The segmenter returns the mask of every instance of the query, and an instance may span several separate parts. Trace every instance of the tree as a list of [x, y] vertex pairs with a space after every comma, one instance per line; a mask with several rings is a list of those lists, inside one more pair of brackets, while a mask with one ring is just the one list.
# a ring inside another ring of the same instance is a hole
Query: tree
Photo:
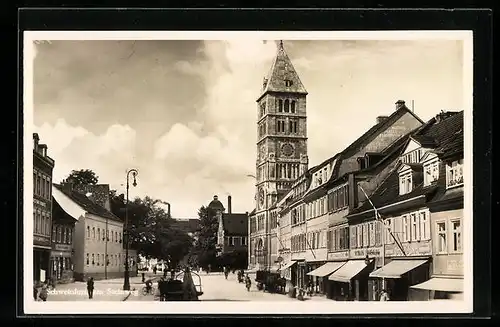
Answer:
[[78, 170], [72, 170], [71, 172], [66, 179], [67, 182], [70, 182], [76, 185], [96, 185], [98, 182], [98, 177], [95, 172], [89, 169], [82, 169]]
[[206, 268], [208, 265], [215, 266], [217, 265], [216, 255], [217, 251], [216, 247], [217, 241], [218, 223], [216, 213], [212, 208], [202, 206], [199, 210], [198, 215], [200, 220], [199, 229], [196, 233], [197, 239], [193, 250], [199, 264], [201, 266]]

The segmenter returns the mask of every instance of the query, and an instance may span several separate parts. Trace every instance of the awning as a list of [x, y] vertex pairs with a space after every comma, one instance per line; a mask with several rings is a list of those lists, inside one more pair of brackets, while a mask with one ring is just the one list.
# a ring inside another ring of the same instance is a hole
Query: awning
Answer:
[[364, 269], [367, 267], [365, 260], [351, 260], [346, 263], [339, 269], [329, 276], [329, 280], [348, 283], [351, 279], [357, 275]]
[[453, 278], [446, 278], [436, 277], [428, 280], [422, 283], [415, 285], [411, 286], [411, 288], [427, 290], [441, 291], [448, 292], [454, 292], [463, 293], [463, 279]]
[[287, 269], [292, 267], [292, 266], [298, 262], [295, 261], [291, 261], [285, 265], [279, 269], [281, 270], [279, 271], [283, 271]]
[[81, 216], [85, 216], [86, 212], [85, 210], [78, 205], [62, 192], [56, 188], [52, 186], [52, 195], [57, 203], [58, 203], [65, 212], [76, 220], [78, 221]]
[[307, 275], [319, 277], [325, 277], [331, 274], [343, 266], [346, 262], [344, 261], [342, 262], [328, 262], [316, 269], [308, 273], [307, 274]]
[[427, 260], [393, 260], [388, 264], [370, 273], [369, 277], [388, 278], [392, 278], [396, 279], [401, 278], [402, 275], [418, 267], [427, 262]]

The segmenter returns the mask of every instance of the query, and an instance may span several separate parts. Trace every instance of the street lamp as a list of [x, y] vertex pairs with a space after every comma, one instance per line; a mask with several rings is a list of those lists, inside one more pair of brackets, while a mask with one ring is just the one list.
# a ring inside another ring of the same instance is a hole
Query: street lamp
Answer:
[[125, 257], [125, 266], [124, 281], [123, 290], [128, 291], [130, 290], [129, 261], [129, 241], [128, 218], [128, 213], [129, 191], [129, 178], [131, 173], [133, 177], [133, 181], [132, 185], [135, 187], [137, 185], [136, 176], [138, 175], [138, 171], [135, 169], [131, 169], [127, 171], [126, 180], [126, 195], [125, 218], [125, 232], [126, 240], [125, 238], [126, 245], [125, 250], [126, 248]]

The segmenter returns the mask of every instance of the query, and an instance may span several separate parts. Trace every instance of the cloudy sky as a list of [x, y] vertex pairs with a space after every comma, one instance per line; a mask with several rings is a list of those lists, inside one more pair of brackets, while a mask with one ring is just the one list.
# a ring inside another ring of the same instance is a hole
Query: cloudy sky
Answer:
[[[73, 169], [92, 169], [98, 174], [100, 183], [106, 183], [123, 192], [127, 168], [138, 168], [138, 187], [131, 189], [131, 197], [149, 195], [171, 202], [174, 217], [196, 217], [198, 208], [208, 203], [215, 193], [224, 199], [231, 193], [234, 212], [252, 211], [254, 203], [254, 180], [247, 174], [255, 174], [257, 98], [265, 75], [276, 52], [275, 41], [54, 41], [37, 44], [34, 62], [34, 129], [49, 148], [49, 155], [55, 159], [54, 181], [59, 182]], [[437, 40], [401, 41], [285, 41], [284, 46], [308, 92], [308, 141], [310, 165], [314, 165], [342, 150], [375, 123], [376, 116], [392, 114], [396, 99], [405, 100], [409, 107], [414, 99], [415, 111], [425, 121], [441, 110], [463, 110], [462, 42]]]

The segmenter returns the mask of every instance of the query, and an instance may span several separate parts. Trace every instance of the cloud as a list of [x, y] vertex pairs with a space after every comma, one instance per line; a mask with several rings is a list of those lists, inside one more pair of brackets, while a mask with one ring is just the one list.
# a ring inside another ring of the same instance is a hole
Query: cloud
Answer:
[[114, 184], [114, 185], [122, 179], [122, 175], [133, 161], [136, 135], [136, 132], [128, 126], [118, 125], [111, 125], [103, 134], [95, 135], [84, 128], [80, 126], [72, 126], [66, 123], [65, 119], [60, 119], [53, 125], [46, 123], [38, 127], [35, 125], [35, 131], [39, 134], [41, 142], [48, 144], [48, 153], [56, 162], [53, 175], [53, 180], [58, 183], [63, 179], [74, 169], [92, 169], [98, 174], [100, 182]]

